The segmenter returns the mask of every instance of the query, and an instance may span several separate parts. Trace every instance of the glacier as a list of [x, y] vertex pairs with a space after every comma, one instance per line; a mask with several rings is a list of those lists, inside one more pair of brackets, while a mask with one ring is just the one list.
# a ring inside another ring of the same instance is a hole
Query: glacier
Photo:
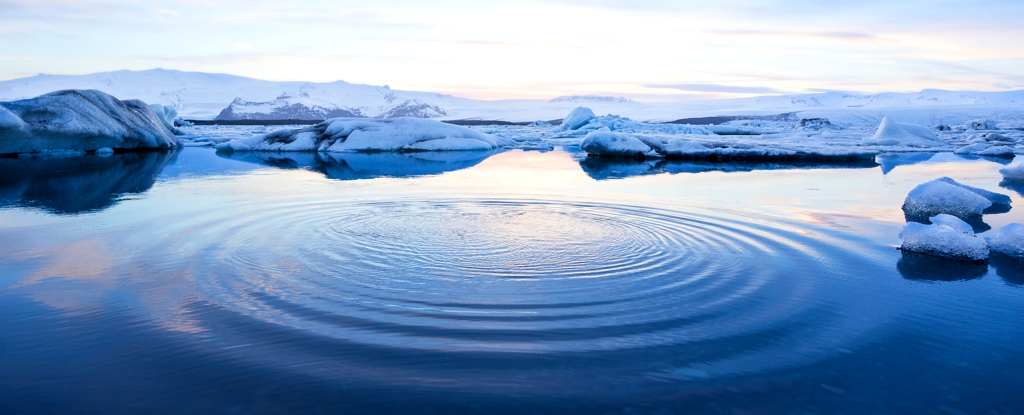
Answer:
[[34, 98], [0, 103], [0, 154], [16, 154], [70, 151], [95, 151], [102, 148], [117, 149], [165, 149], [179, 146], [179, 141], [150, 106], [139, 100], [121, 100], [98, 90], [65, 90], [51, 93]]

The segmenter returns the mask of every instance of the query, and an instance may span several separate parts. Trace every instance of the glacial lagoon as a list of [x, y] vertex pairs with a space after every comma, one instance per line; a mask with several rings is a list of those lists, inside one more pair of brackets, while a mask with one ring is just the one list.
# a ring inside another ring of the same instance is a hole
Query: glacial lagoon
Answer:
[[434, 153], [317, 154], [313, 153], [218, 153], [208, 148], [49, 159], [0, 159], [0, 408], [0, 412], [240, 413], [677, 413], [1022, 413], [1019, 389], [1024, 380], [1024, 262], [996, 255], [985, 265], [900, 253], [897, 235], [906, 220], [899, 206], [913, 186], [943, 176], [1013, 197], [1014, 210], [984, 216], [983, 229], [1024, 221], [1024, 189], [999, 186], [1005, 160], [929, 153], [890, 155], [852, 164], [731, 163], [609, 160], [561, 150]]

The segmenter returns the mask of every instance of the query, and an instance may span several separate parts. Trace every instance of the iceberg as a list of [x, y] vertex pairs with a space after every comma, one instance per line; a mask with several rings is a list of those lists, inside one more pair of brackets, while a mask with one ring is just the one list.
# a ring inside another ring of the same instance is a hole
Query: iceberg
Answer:
[[238, 139], [216, 145], [218, 151], [275, 151], [360, 152], [405, 151], [485, 151], [513, 145], [513, 140], [494, 136], [463, 127], [432, 120], [412, 118], [370, 119], [348, 118], [334, 118], [306, 128], [279, 131], [268, 134]]
[[937, 138], [936, 135], [927, 128], [919, 125], [898, 123], [884, 116], [873, 137], [869, 138], [872, 144], [883, 146], [900, 146], [926, 148], [933, 147], [944, 147], [948, 145]]
[[1024, 257], [1024, 225], [1012, 223], [1003, 227], [995, 234], [985, 238], [992, 252], [996, 252], [1005, 255], [1015, 257]]
[[0, 103], [0, 134], [4, 139], [0, 141], [0, 154], [38, 153], [69, 150], [80, 151], [94, 151], [101, 148], [122, 149], [163, 149], [177, 147], [179, 143], [176, 137], [164, 124], [150, 106], [141, 101], [131, 100], [122, 101], [101, 91], [91, 90], [64, 90], [29, 99]]
[[577, 107], [564, 118], [561, 125], [553, 131], [565, 135], [577, 137], [585, 136], [595, 131], [602, 130], [624, 133], [673, 134], [677, 135], [682, 134], [711, 136], [716, 134], [705, 128], [690, 125], [670, 124], [658, 124], [638, 122], [628, 118], [615, 115], [595, 116], [591, 109], [584, 107]]
[[903, 209], [909, 218], [931, 217], [940, 214], [946, 214], [962, 218], [980, 217], [982, 213], [994, 213], [992, 209], [1003, 212], [1008, 211], [1011, 201], [1009, 196], [961, 184], [948, 177], [943, 177], [917, 186], [906, 197]]
[[661, 155], [656, 152], [642, 140], [634, 136], [608, 131], [596, 131], [587, 135], [581, 144], [580, 148], [590, 154], [615, 157], [633, 157], [637, 158], [652, 157], [658, 157]]
[[1016, 165], [1001, 169], [999, 171], [1003, 176], [1005, 181], [1024, 181], [1024, 162]]
[[972, 232], [968, 233], [962, 232], [965, 228], [970, 230], [970, 225], [956, 218], [948, 215], [935, 220], [933, 224], [927, 225], [915, 222], [908, 223], [900, 232], [899, 237], [902, 241], [901, 250], [946, 258], [971, 261], [982, 261], [988, 259], [989, 253], [989, 248], [985, 241], [975, 236]]
[[157, 104], [151, 104], [150, 107], [152, 109], [159, 120], [168, 130], [177, 135], [183, 135], [183, 132], [178, 129], [175, 125], [175, 123], [178, 119], [178, 115], [177, 111], [174, 107]]

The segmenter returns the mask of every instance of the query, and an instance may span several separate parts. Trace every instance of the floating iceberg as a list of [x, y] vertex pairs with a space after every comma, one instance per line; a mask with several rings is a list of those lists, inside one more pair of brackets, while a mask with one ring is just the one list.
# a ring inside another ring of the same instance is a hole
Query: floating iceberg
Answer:
[[884, 116], [874, 135], [870, 140], [871, 144], [883, 146], [900, 146], [924, 148], [948, 146], [947, 144], [938, 139], [936, 135], [927, 128], [919, 125], [899, 123], [894, 121]]
[[113, 149], [148, 149], [177, 147], [179, 141], [146, 103], [136, 100], [121, 101], [107, 94], [96, 90], [64, 90], [29, 99], [0, 103], [0, 136], [5, 137], [0, 142], [0, 154], [35, 153], [62, 150], [92, 151], [105, 147]]
[[673, 134], [704, 135], [714, 135], [714, 133], [704, 128], [690, 125], [668, 124], [657, 124], [638, 122], [625, 117], [615, 115], [595, 116], [591, 109], [584, 107], [578, 107], [562, 120], [562, 124], [554, 130], [568, 136], [582, 137], [599, 130], [604, 130], [623, 133]]
[[178, 115], [177, 111], [174, 107], [157, 104], [151, 104], [150, 107], [152, 109], [159, 120], [168, 130], [177, 135], [181, 135], [184, 133], [175, 126], [175, 123], [178, 119]]
[[990, 248], [994, 252], [1009, 256], [1018, 257], [1024, 257], [1024, 225], [1015, 223], [1011, 223], [998, 231], [995, 235], [991, 235], [985, 238]]
[[634, 136], [608, 131], [596, 131], [587, 135], [579, 147], [590, 154], [617, 157], [634, 157], [638, 158], [649, 157], [658, 157], [661, 155], [654, 151], [651, 146], [646, 144], [640, 139]]
[[1011, 158], [1015, 157], [1015, 150], [1013, 146], [1005, 145], [994, 145], [986, 143], [973, 143], [957, 149], [953, 153], [960, 155], [964, 154], [982, 156]]
[[939, 225], [943, 225], [965, 234], [970, 235], [974, 235], [975, 233], [971, 225], [954, 216], [946, 214], [940, 214], [928, 219], [932, 224]]
[[409, 118], [375, 119], [336, 118], [305, 128], [278, 131], [269, 134], [233, 140], [216, 146], [219, 151], [293, 151], [348, 152], [414, 151], [450, 151], [491, 150], [515, 144], [513, 140], [489, 135], [464, 127], [432, 120]]
[[967, 233], [963, 230], [972, 228], [968, 224], [954, 217], [946, 215], [946, 216], [933, 218], [933, 224], [929, 225], [913, 222], [907, 224], [900, 233], [899, 236], [902, 241], [902, 250], [935, 256], [962, 260], [977, 261], [987, 260], [989, 253], [989, 248], [985, 241], [974, 236], [973, 232]]
[[1024, 181], [1024, 162], [1016, 165], [1001, 169], [999, 171], [1003, 176], [1005, 181]]
[[988, 209], [993, 208], [1002, 211], [1008, 211], [1010, 204], [1009, 196], [980, 189], [960, 184], [947, 177], [943, 177], [920, 185], [914, 188], [908, 195], [903, 206], [903, 210], [909, 218], [918, 218], [929, 217], [940, 214], [946, 214], [962, 218], [978, 217]]

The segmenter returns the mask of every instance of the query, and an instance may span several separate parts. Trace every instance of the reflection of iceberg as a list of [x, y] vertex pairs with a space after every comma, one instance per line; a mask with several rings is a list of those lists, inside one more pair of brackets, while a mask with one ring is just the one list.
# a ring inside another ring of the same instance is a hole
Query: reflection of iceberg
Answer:
[[649, 160], [618, 159], [593, 156], [589, 156], [580, 161], [581, 168], [592, 178], [597, 180], [614, 179], [645, 175], [713, 172], [746, 172], [758, 170], [809, 169], [852, 168], [876, 168], [878, 164], [871, 160], [859, 159], [845, 163], [834, 163], [806, 161], [797, 161], [789, 163], [745, 162], [686, 161], [661, 159]]
[[492, 151], [458, 151], [456, 152], [353, 153], [275, 152], [217, 152], [219, 156], [230, 159], [262, 164], [279, 168], [288, 169], [302, 168], [323, 173], [329, 178], [343, 180], [367, 179], [381, 177], [402, 177], [432, 175], [468, 168], [479, 163], [496, 152]]
[[901, 275], [908, 280], [929, 281], [961, 281], [979, 278], [985, 275], [988, 270], [987, 263], [980, 261], [965, 261], [939, 257], [906, 251], [902, 251], [902, 257], [897, 264], [897, 268]]
[[31, 206], [62, 214], [72, 214], [100, 210], [116, 204], [121, 194], [145, 192], [153, 185], [162, 169], [172, 157], [173, 152], [136, 152], [112, 155], [108, 157], [90, 155], [77, 157], [49, 159], [15, 158], [0, 159], [0, 206]]
[[914, 152], [910, 153], [898, 153], [882, 154], [877, 156], [876, 160], [881, 166], [883, 174], [887, 174], [895, 168], [899, 166], [910, 165], [921, 163], [931, 160], [935, 155], [937, 153], [929, 152], [925, 153], [919, 152]]
[[989, 260], [991, 265], [995, 268], [997, 274], [1011, 285], [1024, 286], [1024, 258], [1019, 258], [996, 253], [992, 253]]

